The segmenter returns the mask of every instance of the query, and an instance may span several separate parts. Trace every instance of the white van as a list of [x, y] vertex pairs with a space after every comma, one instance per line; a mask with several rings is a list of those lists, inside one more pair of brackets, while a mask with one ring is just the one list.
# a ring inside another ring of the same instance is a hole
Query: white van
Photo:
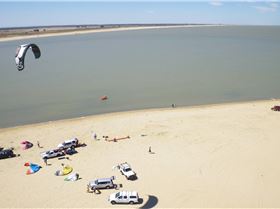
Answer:
[[127, 204], [134, 204], [139, 202], [139, 197], [137, 192], [135, 191], [119, 191], [121, 192], [114, 193], [110, 195], [108, 201], [112, 204], [120, 203]]

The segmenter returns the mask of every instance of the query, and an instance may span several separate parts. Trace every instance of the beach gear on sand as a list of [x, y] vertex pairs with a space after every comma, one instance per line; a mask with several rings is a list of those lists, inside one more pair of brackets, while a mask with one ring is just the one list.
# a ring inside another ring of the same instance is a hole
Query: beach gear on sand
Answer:
[[63, 176], [68, 174], [72, 172], [73, 168], [68, 165], [67, 165], [65, 166], [64, 166], [62, 170], [57, 170], [55, 173], [56, 176]]
[[67, 181], [77, 181], [79, 178], [79, 174], [78, 173], [74, 173], [70, 175], [63, 180]]
[[116, 138], [116, 137], [112, 139], [104, 139], [108, 142], [116, 142], [120, 140], [129, 139], [130, 139], [130, 136], [125, 136], [127, 137], [122, 137]]
[[29, 48], [31, 48], [36, 60], [37, 59], [40, 58], [41, 54], [39, 47], [35, 44], [31, 43], [32, 44], [25, 44], [21, 45], [17, 48], [15, 58], [16, 66], [18, 70], [18, 71], [22, 71], [24, 68], [24, 66], [25, 56]]
[[30, 148], [34, 145], [30, 142], [25, 140], [25, 141], [20, 142], [21, 146], [22, 149], [25, 150]]
[[35, 173], [39, 171], [41, 167], [40, 165], [39, 167], [39, 165], [27, 162], [27, 163], [24, 164], [24, 166], [29, 166], [29, 168], [26, 173], [27, 175]]

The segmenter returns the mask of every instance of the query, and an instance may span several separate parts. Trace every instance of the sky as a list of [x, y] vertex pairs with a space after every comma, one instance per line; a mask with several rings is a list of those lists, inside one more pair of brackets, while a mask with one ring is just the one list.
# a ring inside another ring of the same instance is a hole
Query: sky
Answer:
[[146, 0], [142, 1], [130, 0], [122, 1], [114, 0], [96, 1], [92, 0], [78, 1], [68, 1], [64, 0], [58, 1], [44, 1], [36, 0], [30, 1], [16, 0], [4, 1], [0, 0], [0, 28], [11, 27], [37, 26], [56, 25], [104, 24], [116, 24], [149, 23], [180, 23], [213, 24], [257, 25], [280, 25], [280, 0], [271, 0], [257, 1], [259, 0], [233, 1], [229, 0], [187, 1], [182, 0], [176, 1], [158, 0], [150, 1]]

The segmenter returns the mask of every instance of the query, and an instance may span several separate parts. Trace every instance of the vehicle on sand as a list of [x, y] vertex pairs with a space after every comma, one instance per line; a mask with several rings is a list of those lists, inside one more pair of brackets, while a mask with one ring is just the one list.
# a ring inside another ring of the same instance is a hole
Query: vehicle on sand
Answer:
[[60, 149], [54, 149], [52, 150], [51, 150], [44, 152], [41, 153], [41, 157], [44, 159], [46, 159], [58, 157], [65, 155], [63, 151]]
[[0, 152], [0, 159], [4, 159], [14, 157], [16, 156], [13, 151], [12, 149], [2, 149]]
[[137, 178], [136, 173], [132, 170], [130, 165], [126, 162], [121, 164], [118, 167], [119, 169], [122, 174], [123, 175], [129, 180], [135, 179]]
[[280, 106], [275, 106], [271, 108], [271, 110], [276, 111], [280, 111]]
[[72, 138], [74, 139], [67, 140], [58, 145], [58, 148], [61, 149], [74, 148], [78, 146], [79, 142], [77, 138]]
[[119, 191], [121, 192], [114, 193], [109, 196], [108, 201], [112, 204], [120, 203], [125, 204], [134, 204], [139, 202], [139, 197], [137, 192], [135, 191]]
[[94, 191], [100, 189], [105, 189], [116, 188], [117, 186], [118, 185], [114, 184], [113, 180], [116, 178], [112, 177], [110, 178], [99, 178], [89, 182], [88, 187], [88, 191]]

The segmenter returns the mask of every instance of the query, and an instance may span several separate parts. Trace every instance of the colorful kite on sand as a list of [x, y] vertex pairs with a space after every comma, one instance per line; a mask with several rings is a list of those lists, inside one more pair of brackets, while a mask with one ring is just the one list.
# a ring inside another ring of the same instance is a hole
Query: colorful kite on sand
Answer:
[[39, 165], [27, 162], [27, 163], [24, 164], [24, 166], [29, 166], [29, 168], [26, 173], [28, 175], [38, 172], [41, 168], [41, 166], [39, 166]]

